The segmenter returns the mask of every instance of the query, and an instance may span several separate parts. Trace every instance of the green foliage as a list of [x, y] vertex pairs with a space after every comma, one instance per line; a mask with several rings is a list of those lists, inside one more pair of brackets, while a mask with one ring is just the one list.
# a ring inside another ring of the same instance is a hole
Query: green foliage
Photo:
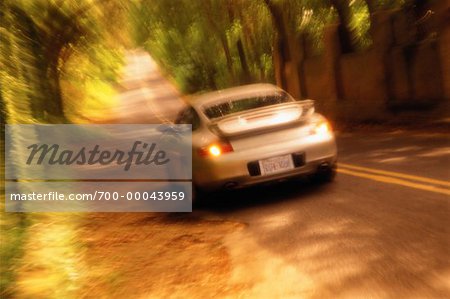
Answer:
[[[67, 114], [65, 101], [72, 96], [62, 89], [61, 79], [71, 80], [71, 76], [66, 74], [66, 65], [74, 56], [86, 58], [93, 62], [92, 67], [83, 69], [86, 73], [98, 75], [95, 80], [106, 80], [109, 84], [114, 76], [111, 71], [104, 73], [105, 68], [118, 68], [117, 59], [110, 61], [111, 55], [98, 56], [98, 50], [93, 48], [107, 48], [117, 56], [121, 54], [120, 47], [124, 43], [123, 32], [127, 27], [122, 25], [120, 16], [126, 12], [126, 6], [120, 1], [69, 1], [49, 0], [21, 1], [7, 0], [2, 3], [2, 12], [0, 60], [1, 64], [0, 82], [4, 112], [3, 116], [8, 123], [65, 122]], [[110, 25], [110, 17], [115, 17], [116, 24]], [[83, 86], [76, 87], [83, 91]], [[111, 39], [113, 33], [116, 40]], [[95, 68], [102, 68], [101, 72]]]
[[71, 122], [84, 122], [94, 120], [102, 115], [116, 104], [116, 93], [115, 86], [119, 77], [119, 73], [124, 63], [123, 56], [123, 50], [120, 45], [115, 45], [110, 42], [102, 41], [97, 41], [83, 47], [83, 51], [76, 51], [72, 54], [70, 59], [66, 62], [64, 68], [61, 72], [61, 79], [62, 93], [65, 105], [65, 114]]
[[22, 246], [26, 238], [26, 229], [29, 225], [28, 220], [24, 213], [7, 213], [4, 211], [5, 207], [4, 185], [3, 181], [5, 177], [4, 170], [4, 154], [3, 149], [4, 147], [3, 140], [0, 140], [0, 178], [2, 179], [2, 183], [0, 186], [0, 298], [6, 298], [13, 297], [14, 293], [13, 285], [16, 277], [16, 273], [15, 271], [20, 264], [20, 259], [23, 253]]
[[[126, 40], [118, 28], [121, 24], [119, 18], [124, 11], [120, 2], [98, 1], [69, 1], [35, 0], [25, 1], [5, 0], [0, 2], [0, 114], [2, 123], [16, 124], [57, 123], [68, 122], [67, 118], [77, 121], [76, 115], [80, 115], [84, 107], [101, 106], [103, 112], [114, 92], [113, 86], [122, 63], [122, 48]], [[0, 280], [0, 298], [13, 296], [15, 276], [19, 265], [29, 216], [23, 213], [4, 213], [4, 198], [2, 195], [0, 218], [0, 257], [1, 261]], [[24, 155], [26, 136], [15, 136], [13, 143], [8, 145], [17, 157]], [[4, 163], [4, 150], [3, 145], [0, 150], [1, 162]], [[109, 25], [111, 17], [115, 17], [116, 25]]]
[[[274, 81], [274, 72], [272, 58], [276, 31], [267, 3], [272, 3], [281, 10], [283, 21], [295, 41], [300, 33], [306, 37], [307, 48], [318, 55], [323, 49], [323, 31], [326, 25], [337, 21], [338, 16], [330, 1], [300, 0], [275, 0], [271, 1], [219, 0], [192, 1], [186, 0], [163, 1], [137, 0], [132, 1], [116, 0], [93, 1], [25, 0], [19, 1], [5, 0], [2, 5], [1, 82], [4, 117], [10, 122], [28, 123], [43, 121], [57, 122], [66, 121], [65, 117], [80, 120], [79, 115], [111, 105], [107, 100], [113, 98], [114, 91], [113, 86], [122, 62], [123, 47], [129, 47], [131, 39], [137, 46], [144, 47], [176, 81], [184, 92], [190, 93], [256, 81]], [[370, 23], [366, 0], [348, 1], [350, 17], [348, 25], [359, 50], [370, 45], [369, 27]], [[403, 5], [405, 1], [384, 0], [375, 2], [377, 9], [388, 8]]]
[[[297, 40], [299, 35], [304, 35], [308, 52], [313, 55], [320, 54], [323, 49], [323, 34], [325, 26], [337, 22], [339, 17], [330, 1], [303, 0], [299, 1], [287, 0], [275, 0], [271, 1], [217, 0], [193, 1], [186, 0], [166, 1], [157, 1], [143, 0], [136, 3], [130, 16], [133, 30], [133, 37], [136, 44], [145, 48], [175, 80], [183, 91], [189, 93], [226, 87], [254, 81], [274, 82], [274, 72], [272, 59], [274, 40], [277, 30], [267, 3], [270, 3], [279, 10], [291, 42]], [[371, 45], [369, 11], [365, 0], [345, 2], [349, 16], [348, 27], [357, 51], [364, 49]], [[395, 2], [386, 0], [378, 6], [385, 8]]]
[[22, 248], [25, 238], [27, 223], [25, 215], [20, 213], [7, 213], [3, 211], [4, 207], [4, 194], [0, 198], [1, 201], [0, 206], [2, 210], [0, 213], [0, 236], [1, 240], [0, 245], [0, 297], [5, 298], [12, 297], [14, 290], [12, 287], [16, 277], [15, 269], [20, 265], [20, 259], [23, 253]]
[[[271, 56], [272, 32], [270, 18], [264, 8], [264, 4], [253, 1], [222, 1], [218, 0], [198, 1], [179, 0], [177, 1], [142, 1], [139, 6], [134, 9], [134, 28], [145, 28], [135, 33], [136, 42], [146, 48], [175, 79], [183, 91], [190, 93], [202, 90], [221, 88], [247, 81], [268, 81], [272, 80], [271, 62], [267, 60], [267, 56]], [[238, 44], [240, 41], [243, 51], [239, 52]]]
[[328, 1], [316, 1], [306, 0], [296, 5], [295, 9], [297, 13], [292, 14], [294, 29], [298, 34], [304, 34], [309, 54], [315, 55], [323, 53], [323, 35], [325, 27], [330, 24], [337, 21], [337, 16], [335, 11], [326, 2]]
[[371, 45], [369, 10], [373, 10], [408, 7], [414, 4], [414, 0], [355, 0], [351, 1], [331, 0], [208, 0], [202, 1], [180, 0], [167, 1], [135, 0], [88, 0], [72, 1], [50, 0], [5, 0], [0, 3], [2, 22], [0, 26], [0, 88], [2, 104], [0, 110], [3, 122], [18, 123], [51, 122], [82, 121], [82, 115], [89, 120], [89, 113], [114, 104], [114, 85], [122, 63], [123, 49], [132, 46], [144, 47], [175, 80], [184, 92], [190, 93], [257, 81], [274, 82], [273, 52], [278, 29], [274, 22], [269, 3], [280, 11], [279, 17], [286, 28], [290, 46], [302, 35], [305, 41], [308, 54], [320, 54], [323, 49], [323, 33], [326, 25], [340, 21], [344, 23], [352, 42], [352, 50], [362, 50]]
[[[11, 10], [6, 9], [6, 1], [2, 5], [1, 27], [0, 60], [0, 89], [4, 110], [3, 118], [10, 123], [28, 123], [33, 122], [34, 118], [32, 111], [32, 105], [41, 101], [44, 94], [35, 90], [40, 86], [39, 78], [41, 74], [35, 66], [38, 59], [33, 53], [34, 45], [27, 37], [27, 33], [30, 33], [26, 20], [22, 18], [18, 14]], [[9, 110], [17, 112], [13, 114], [8, 114]], [[17, 25], [22, 21], [22, 27]]]
[[356, 0], [352, 1], [350, 6], [352, 13], [352, 18], [350, 24], [355, 35], [354, 37], [356, 44], [356, 48], [362, 50], [360, 49], [365, 49], [369, 47], [372, 42], [369, 31], [370, 29], [370, 16], [368, 8], [366, 2], [363, 0]]

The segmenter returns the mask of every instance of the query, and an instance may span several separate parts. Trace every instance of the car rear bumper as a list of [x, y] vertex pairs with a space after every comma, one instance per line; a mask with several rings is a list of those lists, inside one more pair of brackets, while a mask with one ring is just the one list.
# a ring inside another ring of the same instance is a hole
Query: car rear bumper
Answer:
[[[213, 191], [223, 189], [233, 189], [245, 187], [256, 184], [287, 179], [293, 177], [311, 174], [317, 172], [320, 167], [333, 167], [337, 159], [337, 151], [334, 136], [330, 135], [324, 137], [315, 135], [311, 135], [297, 140], [292, 140], [282, 144], [275, 151], [273, 144], [268, 143], [267, 148], [263, 146], [242, 151], [225, 154], [219, 157], [201, 158], [194, 161], [193, 170], [194, 185], [199, 188], [205, 191]], [[266, 175], [262, 175], [257, 171], [253, 171], [249, 165], [257, 165], [259, 160], [285, 155], [288, 154], [298, 157], [303, 161], [297, 161], [292, 169], [274, 174]]]

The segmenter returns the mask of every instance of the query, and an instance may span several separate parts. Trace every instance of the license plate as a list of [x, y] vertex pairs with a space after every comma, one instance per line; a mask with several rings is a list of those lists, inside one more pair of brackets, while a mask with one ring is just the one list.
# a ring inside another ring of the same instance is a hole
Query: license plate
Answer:
[[279, 156], [266, 159], [262, 160], [259, 161], [260, 171], [261, 169], [261, 175], [268, 175], [272, 174], [286, 171], [294, 168], [292, 157], [289, 153], [288, 155]]

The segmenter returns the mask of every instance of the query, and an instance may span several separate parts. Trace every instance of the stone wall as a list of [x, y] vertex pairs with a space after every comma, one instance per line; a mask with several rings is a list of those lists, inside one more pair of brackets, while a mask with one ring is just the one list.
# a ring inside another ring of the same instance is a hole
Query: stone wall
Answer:
[[[363, 53], [344, 55], [340, 57], [339, 74], [342, 87], [342, 92], [340, 96], [340, 101], [344, 105], [339, 113], [347, 118], [364, 119], [372, 119], [376, 118], [383, 113], [386, 104], [388, 100], [387, 89], [385, 77], [385, 67], [381, 56], [374, 51], [370, 51]], [[357, 110], [351, 109], [357, 106]]]
[[[315, 99], [318, 110], [331, 117], [352, 120], [380, 120], [392, 117], [394, 112], [405, 110], [413, 110], [420, 111], [443, 107], [447, 110], [450, 96], [450, 22], [435, 22], [441, 26], [433, 31], [427, 27], [427, 37], [419, 42], [413, 42], [414, 32], [409, 32], [405, 23], [404, 11], [384, 11], [371, 15], [373, 45], [367, 50], [349, 54], [341, 54], [336, 26], [330, 26], [324, 32], [324, 52], [318, 56], [298, 55], [299, 59], [287, 63], [288, 67], [283, 74], [287, 83], [282, 86], [298, 97]], [[442, 18], [447, 14], [440, 12]], [[304, 45], [298, 49], [305, 49]], [[443, 109], [442, 113], [448, 113]]]

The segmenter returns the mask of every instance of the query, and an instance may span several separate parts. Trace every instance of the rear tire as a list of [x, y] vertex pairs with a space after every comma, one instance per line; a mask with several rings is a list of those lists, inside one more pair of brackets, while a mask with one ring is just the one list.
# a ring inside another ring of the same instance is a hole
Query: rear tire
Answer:
[[337, 169], [336, 164], [330, 167], [325, 170], [320, 170], [317, 172], [312, 176], [312, 180], [314, 183], [323, 184], [329, 183], [333, 181], [334, 181], [335, 177], [336, 177]]

